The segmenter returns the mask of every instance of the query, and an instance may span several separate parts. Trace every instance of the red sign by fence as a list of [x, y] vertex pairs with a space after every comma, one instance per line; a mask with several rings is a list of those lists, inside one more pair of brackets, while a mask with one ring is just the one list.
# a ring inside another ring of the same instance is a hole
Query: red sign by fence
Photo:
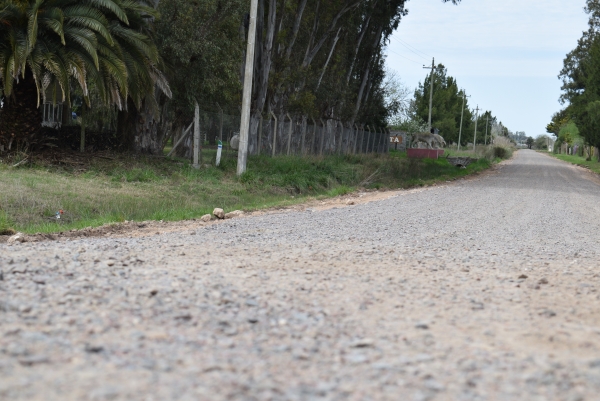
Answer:
[[410, 158], [427, 158], [438, 159], [438, 157], [443, 156], [444, 152], [443, 148], [439, 150], [437, 149], [426, 149], [410, 148], [412, 149], [407, 149], [407, 156]]

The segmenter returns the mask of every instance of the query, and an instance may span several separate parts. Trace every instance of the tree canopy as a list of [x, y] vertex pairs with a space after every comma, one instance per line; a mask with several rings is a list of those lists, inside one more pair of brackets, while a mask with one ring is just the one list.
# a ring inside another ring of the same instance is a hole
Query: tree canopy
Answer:
[[[165, 93], [170, 94], [169, 87], [159, 68], [160, 61], [158, 51], [152, 39], [149, 23], [157, 15], [154, 9], [142, 1], [118, 0], [1, 0], [0, 6], [0, 85], [6, 105], [0, 110], [0, 137], [34, 134], [41, 117], [37, 111], [41, 99], [50, 95], [54, 102], [59, 101], [70, 104], [72, 91], [76, 88], [88, 104], [90, 91], [94, 91], [101, 103], [115, 106], [119, 109], [126, 109], [129, 100], [138, 107], [147, 96], [153, 96], [155, 85], [161, 87]], [[27, 119], [33, 119], [33, 124], [28, 123]]]
[[[491, 111], [473, 110], [469, 104], [469, 98], [463, 90], [459, 88], [455, 78], [448, 75], [446, 67], [442, 64], [438, 64], [434, 73], [434, 85], [432, 105], [432, 127], [437, 128], [448, 143], [458, 143], [459, 133], [461, 137], [460, 141], [463, 146], [473, 141], [474, 135], [477, 143], [489, 142], [491, 134], [491, 124], [496, 120]], [[411, 125], [405, 125], [413, 129], [426, 127], [429, 113], [429, 103], [431, 83], [431, 73], [429, 73], [415, 91], [413, 104], [408, 114], [408, 119], [414, 121]], [[477, 113], [477, 133], [475, 134], [475, 119]], [[461, 122], [461, 112], [462, 114], [462, 134], [460, 128]], [[463, 111], [463, 96], [464, 94], [464, 113]]]
[[584, 10], [589, 15], [588, 28], [579, 40], [576, 48], [566, 55], [563, 68], [558, 76], [562, 81], [562, 94], [560, 100], [568, 107], [553, 116], [552, 121], [547, 127], [547, 131], [559, 136], [562, 128], [571, 120], [576, 124], [580, 134], [589, 145], [600, 147], [600, 0], [587, 0]]
[[[0, 0], [0, 84], [6, 105], [0, 111], [0, 141], [29, 140], [39, 127], [41, 99], [72, 105], [80, 112], [87, 108], [90, 116], [105, 116], [117, 126], [116, 135], [132, 150], [159, 153], [171, 133], [190, 120], [196, 101], [204, 110], [237, 112], [240, 104], [248, 24], [248, 0]], [[385, 48], [391, 35], [407, 14], [405, 0], [258, 0], [257, 30], [252, 108], [254, 117], [289, 113], [296, 119], [332, 119], [347, 123], [367, 124], [381, 128], [403, 105], [397, 89], [385, 74]], [[256, 117], [251, 126], [250, 153], [256, 144]], [[458, 4], [461, 0], [440, 0], [440, 2]]]

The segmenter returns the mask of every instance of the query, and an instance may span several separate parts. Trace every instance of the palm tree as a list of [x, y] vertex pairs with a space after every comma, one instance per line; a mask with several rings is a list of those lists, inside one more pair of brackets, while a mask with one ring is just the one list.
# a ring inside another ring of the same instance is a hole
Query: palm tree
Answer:
[[170, 95], [168, 84], [159, 69], [160, 61], [157, 49], [150, 35], [149, 21], [156, 16], [154, 9], [142, 1], [126, 0], [0, 0], [0, 86], [5, 104], [0, 110], [0, 142], [31, 141], [40, 128], [41, 119], [40, 102], [50, 96], [53, 102], [60, 101], [70, 104], [72, 88], [76, 88], [82, 93], [86, 104], [90, 106], [89, 97], [90, 91], [95, 91], [102, 103], [124, 110], [130, 105], [139, 108], [146, 97], [154, 95], [154, 89], [156, 85]]

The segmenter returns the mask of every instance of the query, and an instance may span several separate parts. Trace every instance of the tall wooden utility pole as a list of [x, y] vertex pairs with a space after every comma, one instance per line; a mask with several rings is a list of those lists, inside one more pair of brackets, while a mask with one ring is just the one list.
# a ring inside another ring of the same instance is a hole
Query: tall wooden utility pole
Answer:
[[473, 143], [473, 151], [475, 154], [476, 144], [476, 137], [477, 131], [478, 113], [479, 110], [478, 105], [476, 109], [475, 122], [474, 140]]
[[251, 6], [249, 23], [248, 36], [244, 82], [242, 105], [242, 110], [240, 130], [240, 138], [238, 154], [237, 175], [241, 175], [246, 171], [250, 118], [251, 96], [252, 89], [253, 69], [255, 44], [256, 24], [257, 10], [258, 0], [251, 0]]
[[434, 78], [435, 66], [434, 57], [432, 60], [432, 66], [430, 67], [423, 66], [424, 69], [431, 69], [430, 90], [429, 108], [428, 127], [429, 131], [431, 131], [432, 123], [432, 102], [433, 92]]

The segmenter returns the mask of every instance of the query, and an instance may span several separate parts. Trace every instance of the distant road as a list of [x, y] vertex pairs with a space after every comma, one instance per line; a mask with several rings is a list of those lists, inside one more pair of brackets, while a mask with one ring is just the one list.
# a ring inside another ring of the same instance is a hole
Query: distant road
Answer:
[[239, 218], [170, 233], [132, 238], [81, 239], [72, 241], [0, 245], [0, 269], [5, 280], [0, 281], [0, 400], [537, 400], [597, 400], [600, 389], [600, 191], [598, 178], [582, 169], [529, 150], [521, 150], [507, 162], [481, 175], [434, 187], [399, 192], [391, 199], [328, 210], [311, 209]]

